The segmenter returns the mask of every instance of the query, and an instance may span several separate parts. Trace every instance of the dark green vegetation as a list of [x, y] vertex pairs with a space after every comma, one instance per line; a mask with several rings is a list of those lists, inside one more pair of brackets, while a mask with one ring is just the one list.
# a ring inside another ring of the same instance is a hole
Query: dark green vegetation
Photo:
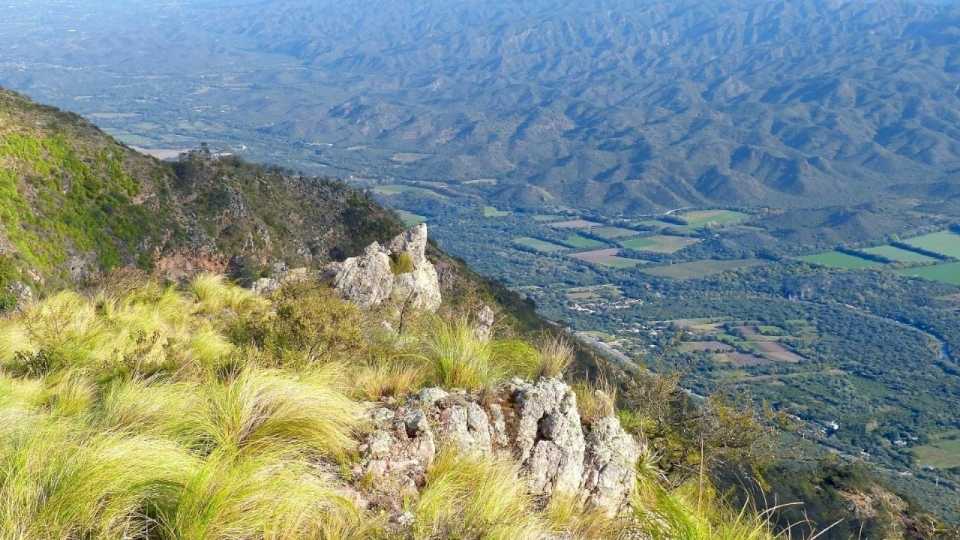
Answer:
[[419, 179], [495, 180], [470, 185], [506, 206], [554, 201], [616, 214], [710, 205], [828, 206], [873, 201], [907, 207], [919, 198], [941, 207], [956, 206], [957, 188], [951, 183], [960, 155], [955, 125], [960, 117], [955, 29], [960, 13], [955, 2], [881, 0], [834, 3], [823, 1], [575, 0], [497, 1], [397, 0], [384, 7], [359, 0], [199, 1], [175, 5], [137, 0], [114, 6], [67, 1], [48, 11], [41, 2], [14, 0], [1, 24], [0, 83], [89, 115], [131, 145], [190, 149], [203, 140], [320, 173]]

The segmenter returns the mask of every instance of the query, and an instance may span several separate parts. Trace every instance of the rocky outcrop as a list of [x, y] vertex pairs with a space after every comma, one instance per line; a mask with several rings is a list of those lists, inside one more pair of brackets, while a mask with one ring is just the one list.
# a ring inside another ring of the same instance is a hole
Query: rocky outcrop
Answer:
[[640, 451], [637, 441], [623, 430], [615, 417], [602, 418], [585, 427], [581, 421], [572, 389], [559, 379], [542, 379], [535, 383], [516, 380], [484, 395], [433, 388], [425, 389], [402, 405], [385, 405], [372, 411], [373, 428], [360, 448], [362, 458], [353, 473], [359, 478], [367, 478], [375, 488], [370, 501], [389, 511], [399, 512], [404, 494], [412, 494], [424, 484], [426, 472], [441, 448], [453, 447], [461, 452], [510, 455], [520, 463], [530, 492], [545, 502], [555, 494], [573, 495], [588, 505], [615, 514], [624, 506], [635, 482], [634, 470]]
[[327, 269], [332, 278], [333, 285], [342, 297], [366, 308], [375, 307], [390, 301], [399, 306], [409, 306], [434, 312], [440, 306], [442, 298], [436, 269], [426, 256], [426, 251], [428, 232], [425, 224], [421, 224], [396, 237], [385, 247], [375, 242], [369, 245], [360, 256], [349, 258], [342, 262], [330, 264]]

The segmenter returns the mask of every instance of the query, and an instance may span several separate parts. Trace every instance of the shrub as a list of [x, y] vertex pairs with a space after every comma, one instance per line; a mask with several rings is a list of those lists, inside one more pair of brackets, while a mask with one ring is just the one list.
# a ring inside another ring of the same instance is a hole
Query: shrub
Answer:
[[391, 270], [394, 275], [400, 275], [413, 272], [414, 268], [414, 263], [410, 254], [406, 252], [402, 252], [390, 254]]
[[301, 363], [320, 363], [345, 357], [349, 358], [362, 355], [367, 344], [363, 332], [364, 322], [361, 311], [355, 306], [338, 298], [333, 291], [314, 282], [286, 284], [273, 298], [275, 313], [268, 316], [249, 318], [232, 330], [232, 335], [239, 340], [244, 340], [262, 347], [273, 354], [282, 365]]

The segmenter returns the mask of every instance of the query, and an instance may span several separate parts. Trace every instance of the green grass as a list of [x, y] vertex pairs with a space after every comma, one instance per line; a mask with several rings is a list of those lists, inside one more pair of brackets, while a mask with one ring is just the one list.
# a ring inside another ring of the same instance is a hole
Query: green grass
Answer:
[[627, 269], [636, 267], [646, 263], [646, 261], [616, 256], [613, 256], [596, 263], [598, 264], [617, 269]]
[[125, 171], [123, 153], [119, 148], [78, 148], [60, 133], [43, 134], [3, 133], [0, 129], [0, 161], [5, 164], [0, 170], [0, 220], [5, 234], [21, 256], [32, 266], [45, 272], [56, 271], [66, 262], [68, 245], [83, 251], [96, 251], [100, 268], [110, 269], [121, 264], [125, 255], [122, 246], [134, 245], [153, 233], [156, 220], [148, 218], [146, 210], [132, 201], [140, 193], [140, 184]]
[[598, 249], [608, 246], [605, 243], [591, 238], [588, 238], [578, 234], [569, 234], [563, 241], [564, 244], [576, 249]]
[[511, 212], [506, 211], [502, 211], [492, 206], [483, 206], [483, 216], [486, 218], [496, 218], [505, 217], [511, 215]]
[[932, 436], [928, 444], [914, 448], [913, 450], [915, 461], [922, 466], [928, 466], [936, 468], [945, 469], [960, 467], [960, 430], [955, 430]]
[[[292, 539], [386, 538], [397, 535], [380, 512], [357, 506], [354, 490], [400, 489], [389, 485], [368, 486], [354, 475], [359, 443], [369, 432], [369, 409], [385, 405], [357, 401], [391, 396], [401, 402], [427, 384], [483, 391], [515, 378], [561, 377], [574, 358], [574, 349], [563, 339], [546, 337], [535, 347], [521, 340], [481, 339], [466, 319], [447, 320], [428, 314], [411, 314], [402, 335], [380, 329], [381, 315], [362, 313], [317, 283], [290, 284], [265, 299], [208, 274], [180, 290], [153, 283], [127, 283], [113, 291], [84, 295], [64, 290], [0, 321], [0, 531], [11, 538]], [[421, 490], [406, 493], [401, 504], [416, 516], [412, 529], [402, 535], [417, 538], [541, 538], [559, 534], [585, 538], [621, 537], [625, 522], [589, 508], [563, 493], [545, 503], [527, 489], [519, 463], [508, 454], [489, 456], [456, 453], [449, 449], [441, 451], [429, 467]], [[708, 532], [723, 531], [737, 523], [712, 500], [693, 508], [663, 505], [686, 495], [650, 481], [659, 474], [649, 459], [640, 470], [641, 487], [634, 500], [646, 532], [657, 537], [660, 525], [704, 519]], [[615, 413], [614, 392], [579, 388], [586, 420]]]
[[544, 222], [559, 221], [567, 218], [567, 216], [555, 214], [536, 214], [531, 218], [536, 222]]
[[894, 246], [885, 245], [859, 250], [868, 254], [880, 256], [897, 262], [923, 264], [930, 264], [937, 263], [938, 259], [914, 252], [895, 247]]
[[568, 248], [561, 245], [539, 239], [530, 237], [517, 237], [512, 240], [515, 244], [529, 248], [542, 253], [554, 253], [564, 251]]
[[602, 227], [598, 227], [590, 229], [590, 232], [595, 235], [608, 240], [635, 236], [640, 233], [634, 230], [612, 226], [606, 226]]
[[942, 254], [949, 257], [960, 259], [960, 235], [947, 231], [939, 232], [905, 240], [907, 244], [933, 252]]
[[743, 259], [739, 260], [706, 260], [662, 266], [644, 268], [642, 272], [652, 275], [677, 279], [699, 279], [728, 271], [759, 266], [767, 263], [759, 259]]
[[954, 285], [960, 285], [960, 261], [953, 263], [944, 263], [931, 266], [917, 267], [901, 270], [896, 273], [904, 276], [917, 277], [933, 281], [937, 281]]
[[699, 239], [679, 236], [665, 235], [652, 235], [654, 236], [639, 237], [626, 240], [620, 241], [620, 245], [626, 248], [641, 251], [646, 251], [658, 253], [669, 254], [676, 253], [684, 248], [699, 242]]
[[729, 225], [740, 223], [749, 218], [749, 214], [727, 210], [701, 210], [682, 213], [677, 216], [687, 222], [689, 227], [694, 228], [713, 227]]
[[448, 197], [430, 189], [420, 187], [401, 184], [388, 184], [375, 186], [372, 191], [377, 194], [385, 196], [391, 196], [403, 194], [408, 194], [420, 196], [436, 198], [446, 200]]
[[823, 253], [801, 257], [797, 259], [816, 265], [850, 270], [876, 268], [882, 267], [883, 263], [878, 262], [836, 251], [831, 251]]

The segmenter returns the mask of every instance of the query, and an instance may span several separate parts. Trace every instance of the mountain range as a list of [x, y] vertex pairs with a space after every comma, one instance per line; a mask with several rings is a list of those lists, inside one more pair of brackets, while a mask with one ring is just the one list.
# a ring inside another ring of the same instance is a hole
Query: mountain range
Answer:
[[821, 206], [891, 200], [938, 199], [960, 170], [960, 8], [953, 2], [835, 0], [666, 2], [649, 0], [421, 1], [213, 1], [131, 3], [123, 9], [92, 10], [83, 2], [67, 2], [56, 11], [27, 1], [22, 14], [0, 25], [0, 38], [28, 28], [42, 43], [21, 42], [0, 52], [0, 82], [88, 114], [127, 141], [166, 145], [206, 138], [265, 159], [362, 176], [455, 180], [496, 179], [485, 195], [518, 204], [560, 203], [626, 215], [687, 206]]

